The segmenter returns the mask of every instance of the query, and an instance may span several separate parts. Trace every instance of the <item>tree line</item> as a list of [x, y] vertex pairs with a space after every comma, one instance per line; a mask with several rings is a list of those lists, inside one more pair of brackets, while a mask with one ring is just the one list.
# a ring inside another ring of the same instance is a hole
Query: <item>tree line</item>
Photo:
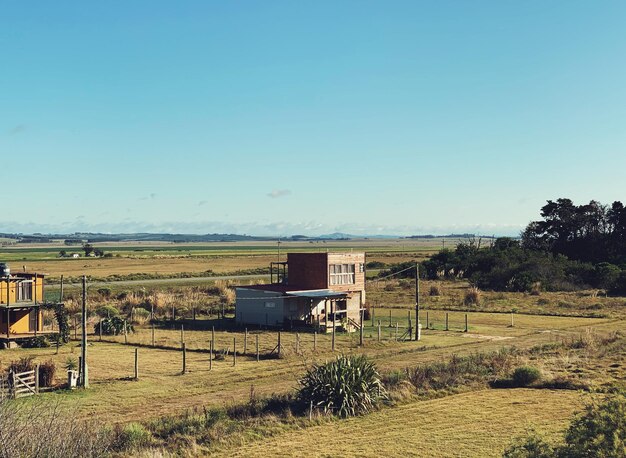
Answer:
[[621, 202], [617, 201], [610, 206], [593, 201], [585, 205], [576, 205], [569, 199], [559, 199], [555, 201], [549, 200], [541, 210], [542, 219], [528, 224], [519, 239], [501, 237], [483, 247], [480, 239], [470, 238], [460, 244], [454, 249], [444, 249], [422, 264], [425, 277], [432, 279], [446, 277], [467, 278], [478, 287], [502, 291], [530, 291], [534, 289], [557, 290], [572, 290], [592, 287], [604, 289], [615, 294], [626, 294], [626, 210]]

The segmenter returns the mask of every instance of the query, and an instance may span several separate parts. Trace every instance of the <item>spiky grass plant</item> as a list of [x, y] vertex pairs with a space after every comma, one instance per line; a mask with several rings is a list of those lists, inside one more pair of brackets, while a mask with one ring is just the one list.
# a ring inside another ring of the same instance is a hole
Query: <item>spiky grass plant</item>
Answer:
[[333, 361], [320, 365], [314, 365], [300, 381], [301, 387], [298, 394], [300, 400], [306, 407], [311, 404], [325, 413], [330, 413], [343, 417], [355, 416], [369, 412], [375, 408], [378, 403], [387, 396], [375, 364], [364, 356], [341, 356]]

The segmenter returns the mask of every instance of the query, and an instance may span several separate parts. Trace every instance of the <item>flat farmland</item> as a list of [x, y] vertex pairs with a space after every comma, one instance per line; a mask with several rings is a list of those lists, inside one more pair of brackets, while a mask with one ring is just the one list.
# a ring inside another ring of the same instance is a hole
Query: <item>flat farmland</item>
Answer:
[[[52, 277], [85, 275], [97, 277], [116, 275], [146, 274], [163, 275], [179, 273], [201, 273], [209, 270], [218, 274], [269, 267], [269, 263], [278, 259], [278, 245], [274, 242], [230, 242], [218, 243], [201, 244], [100, 244], [96, 246], [113, 256], [109, 258], [60, 258], [59, 253], [62, 249], [69, 255], [73, 253], [82, 253], [82, 248], [74, 246], [67, 247], [61, 244], [24, 246], [20, 245], [0, 248], [0, 260], [8, 262], [15, 271], [25, 268], [29, 271], [44, 272]], [[377, 261], [389, 264], [427, 258], [441, 247], [441, 239], [426, 239], [355, 240], [316, 242], [281, 242], [280, 250], [283, 261], [287, 252], [366, 251], [368, 261]], [[448, 240], [446, 244], [451, 246], [457, 241]]]

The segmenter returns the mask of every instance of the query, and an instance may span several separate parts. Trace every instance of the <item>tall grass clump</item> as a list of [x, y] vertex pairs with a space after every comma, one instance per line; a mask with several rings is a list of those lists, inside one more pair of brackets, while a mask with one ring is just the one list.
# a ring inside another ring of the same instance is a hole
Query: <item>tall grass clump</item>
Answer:
[[512, 376], [512, 380], [515, 386], [522, 387], [526, 387], [537, 381], [541, 379], [541, 373], [539, 369], [535, 367], [531, 366], [522, 366], [515, 369]]
[[469, 288], [469, 289], [466, 293], [464, 299], [464, 305], [468, 306], [473, 305], [479, 305], [481, 300], [481, 291], [476, 286]]
[[441, 288], [438, 286], [440, 285], [431, 285], [429, 289], [429, 296], [434, 297], [442, 296], [441, 295]]
[[341, 417], [348, 417], [362, 414], [372, 411], [380, 401], [386, 398], [386, 394], [378, 372], [373, 362], [363, 356], [345, 356], [341, 355], [336, 360], [320, 365], [314, 365], [300, 381], [301, 386], [297, 398], [306, 406], [311, 404], [325, 413], [335, 414]]

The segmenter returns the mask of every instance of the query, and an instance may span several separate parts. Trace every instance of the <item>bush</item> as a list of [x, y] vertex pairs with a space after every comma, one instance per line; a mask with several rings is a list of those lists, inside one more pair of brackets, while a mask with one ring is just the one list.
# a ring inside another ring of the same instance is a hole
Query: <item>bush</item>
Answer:
[[99, 307], [96, 310], [97, 315], [102, 318], [109, 318], [117, 316], [120, 314], [119, 310], [115, 307], [111, 305], [103, 305]]
[[110, 298], [112, 293], [111, 289], [107, 287], [103, 287], [98, 289], [97, 292], [99, 295], [105, 298]]
[[54, 378], [56, 371], [56, 367], [55, 363], [51, 360], [44, 362], [39, 365], [39, 374], [38, 372], [39, 379], [39, 383], [40, 387], [52, 387], [54, 382]]
[[479, 305], [481, 297], [481, 293], [479, 289], [476, 287], [471, 287], [465, 295], [464, 299], [464, 303], [466, 306], [475, 305]]
[[24, 372], [31, 371], [35, 369], [34, 358], [33, 356], [27, 356], [23, 357], [16, 361], [12, 361], [7, 368], [7, 372], [11, 372], [18, 373]]
[[429, 296], [433, 297], [436, 296], [440, 296], [441, 294], [441, 288], [437, 285], [431, 285], [429, 289]]
[[120, 450], [128, 450], [135, 449], [149, 445], [152, 441], [152, 434], [142, 425], [136, 422], [132, 422], [125, 425], [117, 425], [114, 431], [115, 435], [114, 444], [115, 449]]
[[126, 326], [126, 332], [134, 332], [134, 329], [132, 325], [124, 320], [120, 316], [116, 316], [111, 318], [105, 318], [96, 324], [93, 331], [97, 334], [101, 333], [100, 332], [100, 327], [102, 327], [102, 335], [119, 335], [124, 333], [124, 329]]
[[27, 339], [23, 340], [20, 344], [22, 348], [45, 348], [50, 346], [48, 339], [44, 336], [38, 336]]
[[336, 360], [320, 365], [314, 365], [300, 381], [301, 387], [298, 393], [298, 398], [306, 407], [310, 403], [327, 413], [332, 413], [342, 417], [353, 416], [366, 413], [374, 409], [379, 401], [387, 396], [384, 389], [375, 365], [364, 356], [339, 356]]
[[524, 387], [528, 386], [537, 381], [541, 379], [541, 373], [539, 369], [532, 366], [522, 366], [515, 369], [513, 373], [512, 378], [514, 385], [520, 387]]

